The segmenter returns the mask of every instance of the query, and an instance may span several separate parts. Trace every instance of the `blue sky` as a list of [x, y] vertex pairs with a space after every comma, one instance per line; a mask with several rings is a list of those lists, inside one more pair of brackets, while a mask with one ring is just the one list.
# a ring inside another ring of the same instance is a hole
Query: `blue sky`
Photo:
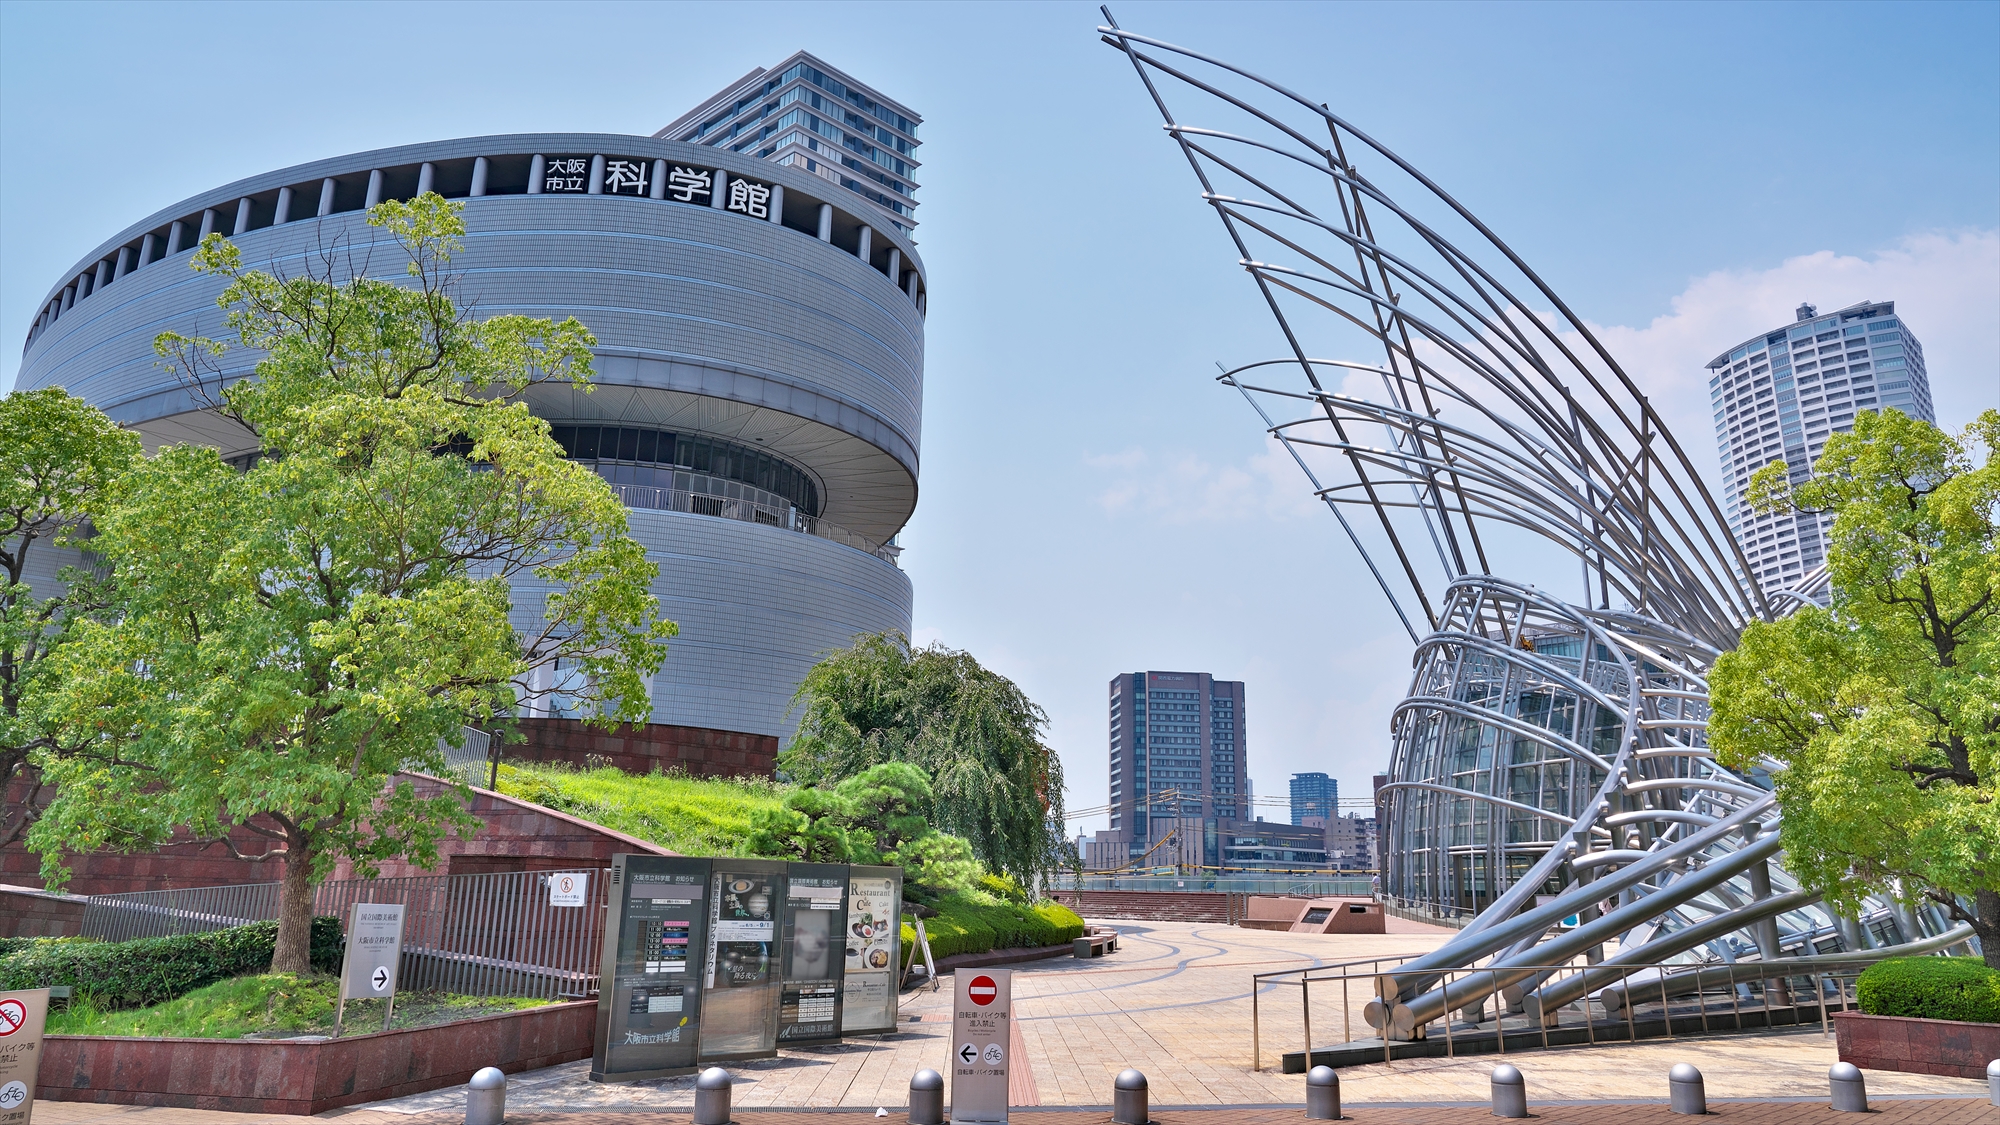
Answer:
[[[565, 129], [650, 133], [741, 73], [806, 47], [924, 114], [919, 242], [932, 276], [922, 502], [905, 538], [919, 640], [945, 640], [1013, 676], [1049, 711], [1076, 808], [1101, 804], [1106, 790], [1104, 683], [1121, 670], [1202, 670], [1248, 682], [1248, 762], [1260, 794], [1280, 794], [1290, 771], [1324, 768], [1358, 797], [1386, 755], [1388, 711], [1406, 686], [1409, 645], [1293, 472], [1277, 461], [1242, 405], [1212, 383], [1213, 365], [1275, 354], [1275, 333], [1126, 64], [1095, 39], [1091, 5], [42, 4], [0, 4], [0, 341], [0, 386], [11, 385], [30, 312], [51, 283], [104, 237], [158, 207], [237, 177], [343, 152], [467, 134]], [[1486, 220], [1595, 326], [1657, 400], [1670, 400], [1682, 440], [1713, 469], [1699, 365], [1725, 347], [1789, 319], [1793, 305], [1892, 299], [1925, 346], [1941, 421], [1954, 427], [2000, 398], [2000, 4], [1119, 5], [1123, 25], [1232, 59], [1322, 100], [1408, 157]]]

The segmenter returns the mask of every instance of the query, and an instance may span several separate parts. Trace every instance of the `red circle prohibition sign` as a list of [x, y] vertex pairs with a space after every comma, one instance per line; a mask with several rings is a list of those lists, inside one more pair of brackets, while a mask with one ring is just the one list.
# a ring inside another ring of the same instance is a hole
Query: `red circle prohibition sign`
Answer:
[[982, 1006], [992, 1003], [997, 996], [997, 985], [990, 976], [981, 975], [974, 978], [967, 986], [967, 997], [975, 1004]]
[[26, 1024], [26, 1013], [25, 1006], [21, 1001], [10, 998], [0, 1001], [0, 1037], [10, 1036]]

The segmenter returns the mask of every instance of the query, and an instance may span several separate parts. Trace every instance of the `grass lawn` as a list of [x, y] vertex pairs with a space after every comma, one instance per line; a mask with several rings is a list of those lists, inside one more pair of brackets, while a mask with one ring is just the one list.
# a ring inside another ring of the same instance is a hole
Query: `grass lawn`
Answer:
[[[276, 1038], [331, 1034], [339, 988], [336, 977], [319, 975], [265, 974], [232, 978], [192, 991], [174, 1000], [141, 1009], [99, 1012], [84, 995], [65, 1010], [50, 1010], [46, 1030], [50, 1034], [185, 1038]], [[412, 991], [397, 997], [392, 1028], [422, 1027], [543, 1005], [550, 1001], [525, 998], [471, 997], [438, 992]], [[346, 1009], [342, 1037], [380, 1031], [385, 1003], [377, 1000], [349, 1000]]]
[[754, 812], [779, 807], [785, 790], [774, 781], [696, 778], [679, 773], [636, 775], [608, 767], [586, 770], [546, 764], [503, 764], [498, 772], [501, 793], [565, 812], [686, 855], [741, 856]]

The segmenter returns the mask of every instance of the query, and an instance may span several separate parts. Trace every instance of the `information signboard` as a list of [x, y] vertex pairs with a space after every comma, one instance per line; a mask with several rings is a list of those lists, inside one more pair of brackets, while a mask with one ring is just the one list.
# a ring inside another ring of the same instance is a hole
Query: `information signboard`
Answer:
[[30, 1125], [41, 1058], [49, 991], [45, 988], [25, 991], [0, 992], [0, 1125]]
[[717, 1061], [775, 1056], [782, 980], [779, 918], [787, 893], [786, 862], [718, 857], [714, 862], [709, 882], [706, 987], [701, 998], [700, 1060]]
[[701, 999], [706, 969], [710, 859], [618, 853], [612, 859], [610, 900], [601, 972], [597, 1033], [591, 1073], [592, 1081], [625, 1081], [694, 1073], [700, 1035]]
[[384, 1029], [389, 1028], [398, 981], [405, 909], [404, 905], [357, 902], [351, 908], [335, 1024], [337, 1036], [344, 1017], [344, 1004], [351, 999], [385, 999]]
[[589, 891], [589, 874], [585, 872], [563, 872], [549, 875], [546, 879], [549, 891], [549, 904], [552, 908], [561, 907], [582, 907], [586, 905]]
[[781, 943], [784, 970], [779, 1019], [778, 1041], [788, 1044], [839, 1040], [842, 1032], [843, 964], [841, 933], [848, 913], [849, 867], [843, 864], [791, 863], [787, 873], [787, 892], [782, 920]]
[[1004, 1125], [1008, 1120], [1008, 1083], [1011, 992], [1011, 970], [1001, 968], [961, 970], [954, 974], [955, 984], [950, 1100], [952, 1125]]
[[849, 891], [847, 903], [841, 1033], [856, 1034], [892, 1032], [897, 1029], [898, 1001], [896, 974], [901, 961], [900, 922], [902, 868], [857, 866], [849, 868]]

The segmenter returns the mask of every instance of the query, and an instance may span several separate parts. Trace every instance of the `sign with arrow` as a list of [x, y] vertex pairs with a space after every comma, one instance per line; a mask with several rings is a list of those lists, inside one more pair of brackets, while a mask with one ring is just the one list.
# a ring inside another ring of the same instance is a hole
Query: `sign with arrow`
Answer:
[[340, 1001], [336, 1016], [336, 1038], [344, 1015], [344, 1004], [351, 999], [379, 999], [388, 1001], [384, 1016], [384, 1031], [389, 1027], [398, 980], [405, 911], [403, 904], [355, 903], [352, 907], [347, 928]]
[[984, 969], [976, 971], [962, 970], [955, 975], [954, 1025], [951, 1088], [952, 1122], [956, 1125], [1004, 1125], [1008, 1120], [1008, 1058], [1004, 1045], [1010, 1041], [1011, 971], [1007, 969]]

